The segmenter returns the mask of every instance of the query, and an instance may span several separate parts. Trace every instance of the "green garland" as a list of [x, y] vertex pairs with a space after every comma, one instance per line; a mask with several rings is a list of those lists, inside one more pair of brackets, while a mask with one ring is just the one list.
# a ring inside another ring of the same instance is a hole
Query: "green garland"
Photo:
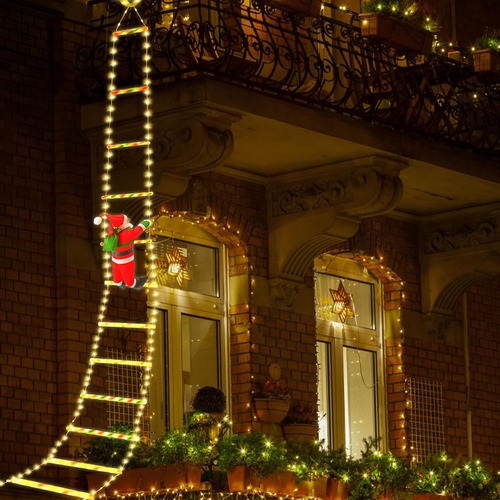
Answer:
[[[137, 447], [130, 463], [131, 468], [172, 464], [186, 464], [201, 465], [210, 477], [218, 476], [218, 483], [222, 483], [219, 475], [239, 465], [248, 466], [258, 477], [271, 477], [283, 471], [293, 472], [299, 482], [325, 477], [335, 478], [345, 483], [349, 500], [376, 500], [389, 492], [395, 500], [407, 500], [417, 493], [445, 494], [455, 498], [473, 498], [477, 500], [500, 500], [500, 476], [493, 473], [477, 460], [453, 461], [444, 453], [429, 457], [423, 464], [409, 463], [389, 453], [382, 453], [376, 449], [377, 441], [365, 440], [365, 449], [359, 459], [349, 458], [344, 449], [330, 451], [322, 449], [319, 443], [309, 443], [289, 442], [259, 433], [234, 434], [226, 436], [223, 431], [215, 439], [200, 426], [195, 426], [169, 431], [148, 446], [143, 444]], [[126, 451], [116, 446], [116, 440], [105, 438], [97, 438], [79, 455], [90, 462], [105, 464], [119, 464]], [[111, 430], [125, 430], [125, 426], [114, 426]], [[216, 426], [225, 427], [219, 422]]]

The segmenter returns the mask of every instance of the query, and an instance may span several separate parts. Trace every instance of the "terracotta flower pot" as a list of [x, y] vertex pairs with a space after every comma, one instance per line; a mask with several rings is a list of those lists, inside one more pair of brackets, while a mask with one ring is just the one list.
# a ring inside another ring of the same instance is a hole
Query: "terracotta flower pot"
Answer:
[[327, 486], [325, 498], [327, 500], [347, 500], [347, 489], [345, 483], [344, 483], [338, 479], [334, 478], [328, 478], [327, 482]]
[[314, 442], [318, 437], [318, 428], [316, 424], [298, 423], [293, 423], [291, 424], [284, 424], [283, 427], [284, 433], [287, 440], [303, 442]]
[[261, 422], [272, 423], [281, 423], [287, 414], [290, 405], [289, 401], [267, 398], [255, 398], [254, 401], [255, 409], [258, 417]]
[[476, 72], [496, 72], [500, 71], [500, 52], [492, 49], [483, 49], [474, 51], [473, 55], [474, 61], [474, 68]]
[[[413, 499], [414, 500], [451, 500], [451, 496], [445, 495], [446, 496], [429, 493], [417, 493], [419, 494], [414, 494]], [[455, 499], [458, 500], [460, 499]]]
[[327, 493], [328, 479], [330, 479], [325, 477], [321, 477], [310, 481], [300, 482], [296, 484], [295, 492], [295, 496], [308, 497], [314, 497], [323, 499], [326, 498]]
[[296, 476], [290, 472], [281, 472], [273, 476], [265, 478], [258, 477], [250, 468], [243, 466], [236, 466], [233, 470], [227, 471], [228, 487], [231, 492], [244, 492], [250, 490], [257, 490], [274, 494], [287, 495], [293, 495], [296, 488]]
[[376, 39], [393, 48], [426, 54], [432, 51], [433, 36], [432, 32], [403, 20], [377, 12], [360, 14], [361, 28], [361, 34], [363, 37]]
[[[108, 496], [125, 493], [144, 491], [149, 491], [153, 488], [157, 490], [172, 488], [178, 488], [182, 486], [195, 490], [200, 489], [201, 477], [201, 468], [197, 468], [189, 466], [166, 465], [152, 468], [144, 468], [130, 469], [126, 470], [111, 483], [105, 490]], [[98, 490], [107, 479], [109, 475], [101, 473], [87, 475], [87, 479], [89, 491]]]

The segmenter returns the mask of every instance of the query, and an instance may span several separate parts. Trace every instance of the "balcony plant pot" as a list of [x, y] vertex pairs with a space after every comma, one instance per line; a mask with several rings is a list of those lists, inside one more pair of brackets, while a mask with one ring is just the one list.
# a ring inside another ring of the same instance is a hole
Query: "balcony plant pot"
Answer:
[[261, 491], [271, 494], [280, 495], [293, 495], [297, 496], [296, 491], [297, 487], [296, 480], [296, 476], [291, 472], [286, 471], [278, 473], [274, 476], [263, 478], [255, 477], [254, 482], [255, 486]]
[[[452, 500], [452, 497], [451, 497], [447, 495], [441, 495], [430, 493], [418, 493], [413, 495], [413, 499], [411, 500]], [[458, 500], [460, 499], [455, 499]]]
[[327, 500], [347, 500], [348, 498], [347, 493], [347, 489], [345, 483], [336, 478], [328, 478], [327, 481], [326, 493], [324, 498]]
[[255, 398], [254, 403], [257, 416], [261, 422], [268, 423], [273, 423], [280, 424], [288, 412], [290, 402], [286, 400], [267, 398]]
[[416, 52], [423, 54], [431, 53], [434, 36], [432, 32], [403, 20], [377, 12], [360, 14], [361, 30], [361, 35], [366, 38], [378, 40], [391, 47], [401, 50]]
[[296, 484], [295, 489], [294, 495], [296, 496], [312, 498], [326, 498], [327, 494], [328, 482], [329, 478], [323, 477], [319, 477], [319, 478], [309, 481], [300, 482]]
[[318, 428], [316, 424], [304, 423], [291, 423], [287, 424], [283, 424], [283, 428], [286, 439], [291, 441], [308, 442], [313, 442], [317, 439], [318, 435]]
[[[190, 465], [165, 465], [157, 467], [130, 469], [126, 470], [111, 483], [105, 490], [107, 495], [114, 495], [115, 493], [127, 493], [141, 491], [151, 491], [152, 488], [156, 489], [179, 488], [182, 484], [194, 490], [200, 489], [201, 479], [201, 469]], [[107, 479], [110, 475], [102, 473], [87, 474], [87, 480], [89, 491], [97, 490]]]
[[473, 54], [474, 66], [474, 70], [477, 72], [500, 72], [500, 52], [492, 49], [482, 49], [480, 50], [475, 50]]
[[273, 7], [277, 8], [281, 10], [302, 16], [311, 17], [317, 17], [320, 15], [321, 7], [321, 0], [265, 0], [265, 3]]
[[290, 472], [281, 472], [273, 476], [264, 478], [257, 476], [251, 468], [244, 466], [236, 466], [231, 470], [227, 471], [228, 488], [230, 492], [244, 492], [256, 489], [274, 494], [289, 495], [293, 495], [296, 488], [296, 476]]

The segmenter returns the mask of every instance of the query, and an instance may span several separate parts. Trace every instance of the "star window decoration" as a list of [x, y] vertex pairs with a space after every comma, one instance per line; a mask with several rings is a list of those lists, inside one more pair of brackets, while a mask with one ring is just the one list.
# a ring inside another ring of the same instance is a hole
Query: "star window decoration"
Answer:
[[352, 295], [349, 293], [347, 293], [341, 280], [340, 279], [339, 285], [337, 290], [329, 289], [333, 300], [332, 312], [338, 314], [341, 322], [345, 324], [347, 317], [355, 317], [353, 306]]
[[135, 7], [143, 0], [119, 0], [122, 5], [127, 8], [134, 7]]
[[188, 258], [181, 255], [175, 243], [173, 243], [172, 250], [164, 254], [165, 259], [161, 259], [158, 264], [159, 270], [159, 274], [167, 278], [175, 278], [179, 286], [182, 287], [184, 280], [190, 281], [191, 279], [187, 268]]

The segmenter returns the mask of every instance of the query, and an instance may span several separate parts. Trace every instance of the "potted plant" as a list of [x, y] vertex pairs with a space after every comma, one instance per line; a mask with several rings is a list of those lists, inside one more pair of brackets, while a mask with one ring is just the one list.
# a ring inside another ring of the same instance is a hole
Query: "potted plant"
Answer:
[[412, 0], [365, 0], [362, 4], [360, 18], [362, 37], [373, 38], [381, 41], [385, 44], [396, 49], [411, 51], [426, 54], [431, 52], [434, 38], [433, 32], [439, 27], [430, 12], [430, 8], [426, 5], [417, 3]]
[[284, 441], [278, 442], [260, 432], [245, 434], [233, 434], [220, 441], [217, 462], [218, 467], [227, 472], [228, 485], [230, 492], [239, 492], [251, 490], [259, 490], [277, 494], [292, 494], [295, 488], [295, 474], [286, 470], [288, 466]]
[[277, 379], [273, 379], [271, 380], [267, 380], [263, 386], [262, 397], [254, 398], [254, 404], [257, 416], [261, 422], [274, 423], [281, 423], [285, 417], [289, 409], [291, 396], [289, 388]]
[[317, 407], [316, 405], [306, 404], [304, 405], [298, 404], [291, 407], [287, 415], [283, 421], [283, 428], [285, 436], [287, 440], [311, 442], [317, 440], [318, 434], [318, 420]]
[[382, 453], [376, 449], [377, 440], [370, 438], [364, 440], [365, 444], [365, 448], [360, 459], [352, 462], [349, 474], [348, 491], [348, 496], [349, 500], [364, 500], [374, 498], [389, 498], [397, 500], [411, 499], [413, 495], [410, 486], [412, 482], [412, 474], [410, 470], [401, 459], [389, 453]]
[[193, 412], [189, 417], [189, 429], [197, 428], [202, 430], [206, 435], [212, 439], [218, 438], [220, 433], [228, 429], [229, 425], [229, 420], [228, 416], [224, 414], [226, 407], [226, 396], [223, 391], [215, 387], [209, 386], [204, 386], [198, 390], [191, 403]]
[[487, 28], [482, 35], [475, 41], [472, 49], [474, 62], [474, 68], [476, 72], [496, 72], [500, 71], [500, 30], [494, 30]]
[[424, 462], [413, 467], [413, 482], [414, 500], [444, 500], [449, 498], [446, 494], [448, 490], [448, 477], [451, 461], [444, 452], [443, 452], [438, 454], [427, 457]]
[[[121, 494], [139, 491], [149, 491], [153, 488], [157, 490], [173, 488], [200, 489], [201, 466], [209, 461], [212, 451], [212, 447], [206, 436], [198, 430], [175, 429], [167, 432], [150, 446], [139, 445], [136, 449], [127, 469], [122, 472], [105, 490], [107, 495]], [[94, 440], [86, 455], [91, 463], [96, 463], [94, 450], [109, 449], [113, 454], [114, 440], [106, 438], [98, 438], [102, 441], [110, 441], [100, 445]], [[97, 490], [104, 483], [103, 478], [94, 474], [88, 476], [89, 490]], [[110, 457], [101, 454], [102, 459], [100, 463], [119, 465], [125, 455], [126, 451], [120, 456], [119, 452], [111, 455], [115, 460], [108, 461]]]
[[292, 441], [287, 443], [287, 459], [289, 464], [289, 468], [297, 477], [295, 496], [327, 498], [327, 488], [329, 473], [329, 452], [322, 449], [317, 441], [313, 443], [311, 442]]
[[211, 386], [204, 386], [198, 390], [193, 399], [191, 405], [195, 413], [209, 414], [214, 420], [220, 420], [226, 409], [226, 396], [222, 390]]
[[[75, 459], [80, 460], [94, 464], [115, 467], [120, 467], [126, 458], [129, 451], [130, 443], [126, 441], [117, 439], [98, 437], [90, 441], [88, 445], [81, 451], [75, 452]], [[134, 449], [134, 454], [127, 463], [127, 468], [139, 467], [147, 463], [147, 448], [142, 442], [138, 442]], [[90, 491], [95, 491], [101, 488], [102, 485], [109, 480], [111, 474], [103, 472], [93, 472], [86, 475], [88, 486]], [[132, 434], [133, 430], [129, 425], [118, 423], [108, 428], [109, 432], [124, 434]]]
[[349, 475], [352, 468], [352, 460], [348, 458], [345, 448], [343, 447], [337, 450], [328, 451], [325, 458], [327, 469], [327, 483], [326, 500], [347, 500], [347, 484], [349, 480]]
[[468, 460], [461, 466], [453, 468], [449, 473], [448, 491], [452, 498], [472, 498], [476, 500], [486, 499], [491, 500], [498, 498], [497, 494], [497, 490], [493, 481], [493, 476], [490, 470], [484, 467], [479, 460]]

